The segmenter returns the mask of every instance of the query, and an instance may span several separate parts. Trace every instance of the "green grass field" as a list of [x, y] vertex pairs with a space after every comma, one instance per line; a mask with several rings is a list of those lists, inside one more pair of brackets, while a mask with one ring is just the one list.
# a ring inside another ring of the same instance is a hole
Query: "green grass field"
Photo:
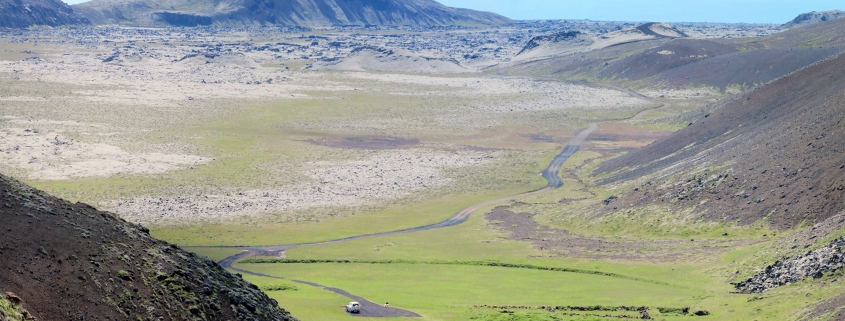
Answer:
[[[770, 230], [763, 224], [745, 226], [688, 220], [683, 212], [672, 212], [662, 207], [621, 209], [600, 217], [590, 215], [598, 203], [634, 185], [596, 187], [592, 171], [603, 161], [619, 155], [626, 147], [610, 139], [580, 150], [561, 167], [562, 187], [479, 209], [463, 224], [446, 228], [289, 249], [285, 254], [287, 259], [327, 261], [315, 263], [237, 263], [235, 267], [287, 279], [243, 275], [302, 320], [353, 320], [341, 308], [349, 298], [290, 280], [305, 280], [345, 290], [376, 302], [383, 302], [421, 314], [421, 320], [463, 321], [564, 320], [612, 320], [622, 316], [639, 317], [638, 312], [613, 310], [613, 306], [646, 307], [655, 320], [799, 320], [806, 307], [843, 292], [844, 286], [832, 276], [801, 282], [758, 295], [735, 294], [731, 282], [749, 276], [778, 257], [765, 251], [773, 241], [790, 233]], [[474, 107], [532, 100], [529, 94], [465, 96], [460, 88], [428, 84], [405, 84], [363, 79], [348, 79], [338, 72], [312, 73], [328, 85], [361, 89], [333, 91], [316, 86], [303, 92], [308, 97], [274, 101], [192, 102], [190, 108], [163, 115], [154, 112], [138, 122], [144, 130], [122, 134], [116, 144], [131, 152], [155, 149], [139, 142], [175, 142], [190, 145], [197, 154], [216, 159], [206, 165], [149, 176], [122, 176], [52, 181], [30, 179], [29, 184], [70, 200], [94, 203], [150, 195], [165, 197], [191, 192], [201, 194], [258, 189], [285, 189], [310, 180], [303, 169], [313, 162], [367, 160], [375, 151], [328, 147], [309, 143], [308, 139], [377, 136], [416, 139], [427, 152], [448, 154], [464, 150], [496, 155], [485, 165], [445, 169], [446, 185], [364, 205], [324, 207], [216, 221], [191, 221], [150, 226], [153, 236], [184, 246], [278, 245], [317, 242], [439, 223], [464, 207], [541, 188], [547, 183], [538, 175], [571, 136], [591, 122], [623, 123], [640, 131], [667, 132], [685, 126], [678, 116], [700, 108], [704, 103], [679, 99], [636, 120], [628, 119], [655, 104], [620, 108], [587, 108], [579, 106], [538, 111], [494, 112]], [[634, 254], [627, 258], [559, 257], [527, 240], [512, 240], [509, 232], [492, 225], [483, 215], [498, 206], [509, 206], [513, 212], [532, 214], [538, 223], [580, 236], [651, 244], [641, 252], [683, 254], [673, 259], [645, 259]], [[2, 106], [7, 113], [38, 118], [50, 116], [44, 110], [77, 118], [72, 106], [45, 106], [30, 103]], [[112, 113], [90, 111], [92, 119], [119, 128], [134, 127], [133, 106], [117, 106]], [[32, 88], [11, 81], [13, 94], [40, 96], [73, 89], [69, 84]], [[239, 248], [189, 248], [216, 261], [240, 252]], [[501, 308], [488, 306], [601, 306], [596, 312], [569, 309], [553, 312], [532, 308]], [[695, 317], [676, 313], [682, 309], [709, 311], [709, 316]], [[698, 252], [691, 240], [702, 241], [707, 250]], [[82, 140], [89, 134], [67, 133]], [[493, 262], [501, 266], [487, 266], [478, 262]], [[339, 264], [336, 260], [358, 260]], [[453, 75], [439, 78], [471, 77]]]
[[[495, 206], [480, 209], [460, 226], [317, 246], [299, 247], [285, 252], [287, 259], [329, 261], [325, 263], [237, 263], [237, 268], [289, 279], [244, 276], [264, 289], [285, 288], [266, 292], [302, 320], [350, 320], [341, 307], [350, 299], [328, 291], [289, 281], [305, 280], [339, 288], [376, 302], [388, 301], [394, 306], [422, 314], [422, 320], [610, 320], [620, 316], [640, 316], [635, 312], [616, 311], [592, 312], [565, 310], [554, 312], [535, 309], [491, 308], [485, 306], [599, 306], [603, 307], [644, 306], [656, 320], [770, 320], [795, 318], [802, 313], [801, 308], [837, 294], [840, 285], [828, 282], [829, 278], [790, 285], [762, 295], [735, 294], [727, 280], [749, 275], [753, 268], [767, 262], [768, 257], [747, 261], [777, 235], [762, 225], [738, 226], [683, 220], [683, 213], [670, 213], [658, 208], [633, 209], [597, 219], [580, 214], [627, 186], [595, 187], [590, 173], [601, 162], [615, 155], [582, 149], [561, 167], [565, 187], [497, 205], [512, 205], [512, 210], [538, 214], [537, 221], [575, 233], [635, 241], [677, 241], [691, 238], [715, 241], [737, 241], [707, 254], [691, 254], [682, 261], [612, 260], [555, 257], [525, 241], [509, 239], [508, 232], [493, 228], [483, 215]], [[461, 193], [437, 193], [339, 217], [326, 217], [298, 222], [248, 222], [154, 227], [153, 235], [183, 245], [267, 245], [315, 242], [431, 224], [443, 220], [461, 208], [488, 200], [540, 188], [544, 182], [535, 176], [529, 180], [507, 179], [499, 181], [496, 189], [485, 189], [469, 183]], [[306, 158], [297, 142], [276, 141], [270, 119], [324, 120], [350, 112], [319, 101], [300, 109], [290, 105], [275, 106], [236, 124], [263, 123], [264, 130], [241, 132], [235, 124], [201, 130], [209, 132], [233, 132], [232, 137], [208, 142], [241, 160], [209, 170], [219, 175], [238, 167], [247, 172], [257, 150], [264, 154]], [[486, 147], [510, 148], [521, 145], [512, 134], [442, 128], [439, 134], [411, 127], [403, 135], [441, 143], [472, 143]], [[538, 171], [557, 151], [545, 151], [519, 161], [518, 166], [491, 168], [484, 177], [524, 177]], [[693, 108], [679, 102], [630, 124], [653, 130], [672, 129], [678, 125], [658, 122]], [[393, 108], [367, 105], [384, 103], [366, 95], [352, 97], [365, 119], [371, 110], [387, 115], [423, 105]], [[217, 259], [236, 253], [237, 249], [197, 249], [198, 253]], [[428, 264], [455, 261], [493, 262], [510, 266], [528, 265], [533, 269], [463, 264]], [[524, 150], [556, 149], [553, 144], [538, 142], [522, 146]], [[703, 317], [674, 313], [684, 308], [711, 313]], [[577, 118], [582, 122], [609, 117], [602, 112]], [[321, 134], [297, 132], [293, 135], [339, 135], [343, 133], [327, 131]], [[589, 271], [585, 273], [538, 270], [536, 266], [567, 271]], [[352, 260], [359, 263], [330, 263], [334, 260]], [[293, 132], [280, 129], [281, 136], [289, 137]], [[276, 153], [266, 146], [283, 146]], [[683, 244], [679, 250], [695, 246]], [[397, 263], [377, 263], [397, 259]]]
[[[473, 306], [490, 305], [536, 306], [544, 305], [581, 306], [656, 306], [684, 307], [696, 304], [697, 291], [684, 288], [589, 274], [527, 270], [496, 267], [460, 266], [417, 264], [327, 264], [239, 264], [238, 267], [271, 275], [283, 275], [288, 278], [307, 280], [343, 289], [377, 302], [389, 302], [394, 306], [414, 311], [432, 320], [456, 320], [468, 318]], [[280, 303], [288, 296], [297, 297], [300, 293], [288, 291], [280, 294]], [[340, 310], [332, 305], [329, 309]], [[327, 275], [326, 270], [334, 272]]]

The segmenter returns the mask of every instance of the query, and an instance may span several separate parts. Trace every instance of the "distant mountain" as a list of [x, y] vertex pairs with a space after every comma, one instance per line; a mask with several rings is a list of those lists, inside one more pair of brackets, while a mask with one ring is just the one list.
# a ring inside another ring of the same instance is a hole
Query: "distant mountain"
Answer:
[[845, 17], [845, 11], [835, 10], [826, 11], [818, 12], [815, 11], [798, 15], [795, 19], [781, 26], [784, 28], [789, 28], [806, 25], [829, 21]]
[[464, 26], [505, 24], [512, 21], [508, 18], [492, 13], [448, 7], [433, 0], [167, 0], [163, 1], [151, 0], [95, 0], [73, 6], [75, 10], [97, 24], [119, 24], [139, 26], [191, 26], [216, 24], [229, 25], [273, 25], [315, 27], [321, 27], [343, 25], [377, 25], [396, 26], [400, 25], [441, 26], [460, 25]]
[[59, 0], [0, 0], [0, 28], [26, 28], [36, 25], [47, 26], [76, 25], [87, 25], [91, 23], [85, 18], [74, 13], [70, 6]]
[[0, 293], [0, 306], [11, 304], [20, 315], [25, 309], [27, 319], [10, 316], [6, 308], [0, 309], [0, 320], [168, 320], [210, 320], [293, 321], [297, 320], [254, 285], [228, 272], [215, 262], [185, 251], [176, 246], [151, 237], [147, 229], [125, 221], [110, 213], [99, 211], [88, 205], [61, 200], [0, 174], [0, 221], [2, 225], [0, 236]]

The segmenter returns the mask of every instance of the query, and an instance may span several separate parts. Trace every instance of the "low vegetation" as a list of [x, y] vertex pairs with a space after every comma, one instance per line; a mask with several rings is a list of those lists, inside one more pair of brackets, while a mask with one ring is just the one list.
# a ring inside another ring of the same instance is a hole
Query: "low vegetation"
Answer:
[[[845, 301], [842, 273], [833, 263], [822, 273], [802, 273], [789, 282], [773, 282], [769, 271], [797, 267], [794, 258], [841, 257], [825, 246], [845, 234], [841, 216], [843, 166], [835, 151], [842, 149], [840, 60], [833, 60], [789, 76], [757, 91], [757, 86], [839, 51], [840, 37], [825, 32], [816, 38], [790, 32], [754, 40], [653, 39], [509, 66], [503, 56], [515, 50], [508, 30], [479, 32], [492, 39], [487, 48], [506, 46], [473, 68], [496, 65], [485, 72], [461, 74], [418, 74], [407, 72], [315, 70], [328, 65], [316, 56], [330, 36], [367, 37], [359, 33], [264, 29], [221, 35], [202, 28], [195, 35], [176, 30], [141, 35], [120, 27], [109, 42], [65, 43], [53, 38], [66, 30], [25, 34], [40, 37], [37, 46], [11, 34], [0, 39], [0, 169], [67, 200], [91, 203], [131, 221], [119, 229], [97, 224], [119, 220], [78, 203], [52, 207], [39, 202], [50, 198], [5, 178], [1, 206], [18, 210], [4, 220], [28, 227], [7, 231], [30, 238], [29, 227], [53, 220], [83, 242], [76, 247], [93, 253], [58, 254], [66, 243], [44, 244], [10, 260], [13, 246], [0, 244], [0, 264], [30, 264], [37, 278], [68, 267], [75, 273], [66, 289], [93, 291], [96, 312], [58, 299], [53, 307], [38, 301], [38, 307], [65, 308], [80, 316], [94, 312], [182, 318], [211, 316], [227, 308], [261, 314], [272, 298], [302, 320], [334, 320], [345, 317], [342, 305], [362, 298], [419, 314], [421, 320], [797, 320], [834, 319]], [[583, 128], [594, 130], [561, 167], [562, 188], [548, 189], [540, 173]], [[446, 227], [333, 242], [339, 239], [432, 225], [479, 203], [464, 223]], [[472, 49], [470, 33], [437, 30], [428, 41], [462, 38], [455, 51]], [[0, 301], [0, 315], [21, 319], [25, 313], [8, 296]], [[754, 294], [739, 293], [734, 284], [756, 277]], [[219, 52], [198, 55], [196, 43], [219, 43]], [[346, 44], [336, 45], [324, 54], [341, 63]], [[791, 211], [805, 204], [828, 204], [823, 210]], [[220, 281], [196, 284], [194, 274], [219, 277]], [[785, 146], [791, 135], [802, 135], [801, 147]], [[233, 256], [260, 253], [274, 257], [253, 257], [232, 263]], [[197, 254], [151, 240], [150, 235], [176, 244]], [[796, 82], [808, 88], [783, 99]], [[217, 261], [242, 275], [230, 275], [211, 262]], [[19, 290], [60, 293], [48, 286]], [[465, 64], [475, 58], [468, 54], [454, 61]], [[808, 42], [825, 48], [797, 48]]]

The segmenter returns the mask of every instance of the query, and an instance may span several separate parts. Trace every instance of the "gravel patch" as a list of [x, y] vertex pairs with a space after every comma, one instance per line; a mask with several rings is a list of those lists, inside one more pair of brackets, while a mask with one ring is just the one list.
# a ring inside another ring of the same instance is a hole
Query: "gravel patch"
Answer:
[[116, 146], [100, 143], [91, 144], [72, 139], [54, 131], [42, 132], [36, 129], [6, 128], [0, 130], [0, 162], [8, 166], [24, 170], [30, 179], [53, 180], [62, 180], [95, 177], [107, 177], [121, 174], [130, 175], [158, 174], [208, 163], [214, 159], [195, 155], [152, 153], [130, 153]]
[[454, 180], [444, 173], [448, 169], [482, 165], [492, 158], [489, 153], [462, 151], [451, 153], [423, 150], [392, 150], [376, 152], [368, 159], [352, 161], [327, 161], [307, 163], [302, 170], [310, 180], [294, 186], [285, 186], [273, 189], [247, 190], [223, 194], [203, 194], [174, 197], [142, 197], [109, 202], [116, 212], [127, 220], [147, 224], [166, 224], [179, 222], [203, 220], [224, 220], [266, 213], [285, 213], [319, 207], [344, 207], [366, 205], [386, 200], [395, 199], [428, 189], [446, 186]]

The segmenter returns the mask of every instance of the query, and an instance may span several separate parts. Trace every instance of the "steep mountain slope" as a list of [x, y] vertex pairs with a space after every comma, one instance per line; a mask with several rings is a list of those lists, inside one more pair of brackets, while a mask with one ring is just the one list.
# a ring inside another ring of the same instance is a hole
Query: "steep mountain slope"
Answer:
[[[776, 48], [737, 52], [716, 56], [686, 64], [680, 63], [676, 66], [672, 66], [668, 63], [657, 62], [658, 66], [662, 66], [667, 69], [649, 79], [655, 83], [669, 84], [674, 87], [697, 86], [705, 86], [719, 89], [723, 92], [730, 86], [740, 86], [744, 89], [765, 83], [819, 61], [845, 51], [844, 47], [809, 47], [807, 48]], [[630, 75], [630, 72], [619, 72], [615, 74], [623, 76]], [[643, 79], [635, 76], [627, 79]]]
[[291, 315], [251, 284], [229, 273], [213, 262], [182, 250], [175, 246], [152, 238], [145, 229], [81, 203], [73, 204], [50, 196], [0, 174], [0, 272], [0, 293], [13, 292], [8, 297], [21, 302], [29, 314], [40, 320], [124, 320], [140, 318], [149, 320], [295, 320]]
[[798, 15], [795, 19], [781, 26], [784, 28], [789, 28], [829, 21], [845, 17], [845, 11], [835, 10], [826, 11], [818, 12], [815, 11]]
[[669, 204], [677, 209], [697, 208], [696, 212], [709, 219], [746, 223], [766, 219], [777, 227], [790, 228], [805, 222], [820, 222], [845, 208], [845, 103], [845, 54], [816, 64], [780, 79], [755, 91], [738, 97], [700, 120], [666, 138], [604, 164], [597, 169], [598, 174], [612, 173], [602, 183], [618, 182], [655, 174], [648, 182], [621, 198], [621, 203], [614, 202], [613, 206], [640, 206], [650, 204]]
[[91, 23], [85, 18], [74, 13], [70, 6], [59, 0], [0, 0], [0, 28], [26, 28], [35, 25], [49, 26], [72, 25], [87, 25]]
[[165, 1], [143, 0], [94, 0], [73, 6], [75, 10], [89, 18], [94, 24], [123, 24], [141, 26], [165, 26], [169, 25], [188, 26], [216, 24], [239, 25], [275, 25], [317, 27], [341, 25], [411, 25], [434, 26], [471, 25], [496, 25], [512, 22], [507, 18], [496, 14], [465, 9], [447, 7], [433, 0], [173, 0]]
[[[674, 88], [705, 86], [723, 90], [733, 86], [748, 88], [762, 84], [804, 67], [812, 63], [845, 51], [845, 18], [830, 21], [798, 27], [765, 37], [736, 39], [703, 39], [675, 38], [666, 36], [632, 42], [620, 42], [611, 46], [592, 48], [593, 43], [558, 41], [555, 45], [537, 46], [514, 57], [515, 64], [501, 67], [507, 73], [553, 76], [575, 80], [636, 82], [635, 86], [656, 86]], [[544, 50], [543, 54], [533, 54], [539, 50]]]

